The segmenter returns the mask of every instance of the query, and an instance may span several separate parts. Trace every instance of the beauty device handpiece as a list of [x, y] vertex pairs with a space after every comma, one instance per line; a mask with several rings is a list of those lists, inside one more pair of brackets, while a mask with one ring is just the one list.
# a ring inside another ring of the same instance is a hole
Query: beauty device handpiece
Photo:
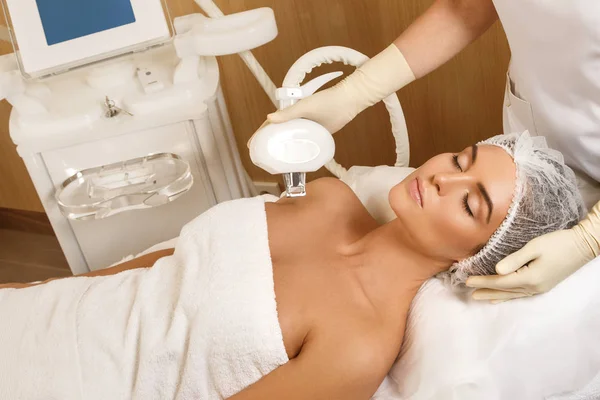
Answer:
[[[316, 171], [333, 159], [335, 151], [335, 145], [332, 135], [324, 127], [317, 123], [306, 119], [297, 119], [278, 124], [268, 124], [256, 133], [249, 144], [251, 161], [257, 166], [274, 175], [279, 174], [283, 175], [286, 188], [286, 197], [298, 197], [306, 195], [306, 173]], [[292, 105], [298, 101], [313, 94], [321, 87], [332, 80], [342, 75], [342, 72], [334, 72], [317, 77], [301, 87], [291, 88], [281, 88], [277, 90], [276, 94], [280, 110]]]

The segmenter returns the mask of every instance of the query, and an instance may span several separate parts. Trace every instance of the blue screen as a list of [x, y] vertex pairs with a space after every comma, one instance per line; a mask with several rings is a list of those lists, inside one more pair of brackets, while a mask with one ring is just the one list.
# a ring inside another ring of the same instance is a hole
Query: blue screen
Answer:
[[49, 46], [132, 23], [136, 21], [130, 0], [36, 0], [47, 42]]

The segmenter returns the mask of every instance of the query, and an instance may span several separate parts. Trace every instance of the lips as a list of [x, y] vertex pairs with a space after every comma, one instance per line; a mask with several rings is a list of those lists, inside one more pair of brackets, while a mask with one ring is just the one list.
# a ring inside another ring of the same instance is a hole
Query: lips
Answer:
[[423, 207], [422, 194], [418, 178], [416, 178], [410, 182], [409, 187], [409, 191], [410, 195], [421, 208]]

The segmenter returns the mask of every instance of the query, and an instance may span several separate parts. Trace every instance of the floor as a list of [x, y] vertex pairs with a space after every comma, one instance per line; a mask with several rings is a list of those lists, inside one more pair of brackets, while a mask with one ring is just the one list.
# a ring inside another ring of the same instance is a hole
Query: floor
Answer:
[[49, 279], [50, 278], [72, 276], [71, 272], [55, 236], [47, 233], [34, 233], [8, 229], [0, 229], [0, 283], [23, 283]]

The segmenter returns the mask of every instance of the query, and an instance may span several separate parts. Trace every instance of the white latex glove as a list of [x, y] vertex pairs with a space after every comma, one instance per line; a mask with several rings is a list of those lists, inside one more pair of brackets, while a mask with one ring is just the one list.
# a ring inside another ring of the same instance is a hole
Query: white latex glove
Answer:
[[547, 292], [577, 270], [600, 254], [600, 203], [597, 203], [585, 219], [571, 229], [553, 232], [534, 239], [520, 250], [510, 255], [496, 265], [498, 275], [486, 276], [473, 276], [467, 280], [466, 285], [473, 288], [479, 288], [473, 294], [473, 298], [477, 300], [490, 300], [495, 303], [517, 298], [529, 296]]
[[289, 107], [269, 115], [267, 120], [272, 123], [279, 123], [298, 118], [304, 118], [315, 121], [323, 126], [332, 134], [337, 132], [356, 117], [360, 112], [382, 100], [416, 79], [401, 51], [393, 44], [366, 62], [352, 74], [332, 88], [321, 91]]

